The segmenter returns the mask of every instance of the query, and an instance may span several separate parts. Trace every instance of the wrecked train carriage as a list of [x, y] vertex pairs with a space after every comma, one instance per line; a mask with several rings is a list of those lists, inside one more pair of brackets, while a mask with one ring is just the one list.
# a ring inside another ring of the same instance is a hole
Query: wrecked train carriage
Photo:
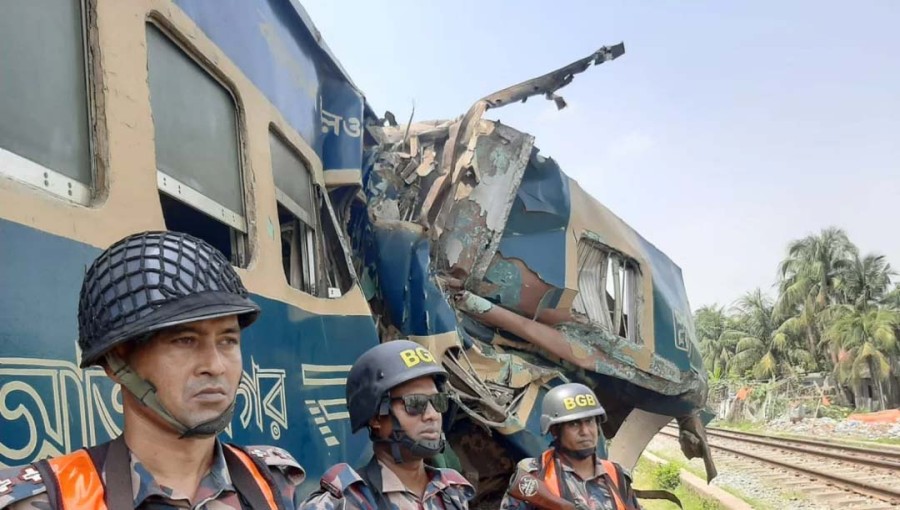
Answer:
[[[552, 93], [581, 71], [617, 53], [604, 50], [538, 79], [483, 98], [461, 121], [400, 130], [364, 130], [365, 100], [297, 1], [200, 2], [181, 0], [70, 2], [52, 17], [37, 16], [32, 2], [3, 2], [3, 19], [34, 19], [22, 30], [3, 31], [0, 39], [18, 48], [37, 50], [9, 63], [14, 87], [34, 92], [5, 103], [0, 159], [0, 288], [16, 290], [0, 293], [0, 391], [17, 415], [4, 421], [0, 438], [0, 467], [26, 463], [114, 438], [121, 429], [120, 392], [99, 368], [79, 369], [73, 341], [81, 274], [101, 250], [127, 234], [147, 230], [177, 229], [203, 238], [227, 254], [264, 313], [246, 336], [238, 412], [227, 434], [239, 444], [274, 443], [298, 456], [309, 474], [304, 492], [316, 487], [318, 476], [337, 461], [357, 465], [367, 457], [365, 436], [351, 434], [342, 385], [352, 361], [379, 340], [366, 299], [378, 316], [384, 339], [406, 334], [443, 353], [462, 410], [449, 432], [468, 472], [488, 482], [511, 472], [510, 458], [540, 450], [535, 403], [546, 386], [566, 377], [593, 381], [620, 425], [612, 455], [637, 414], [626, 412], [633, 404], [650, 405], [644, 395], [674, 396], [684, 405], [668, 409], [674, 415], [691, 408], [685, 368], [676, 363], [672, 382], [660, 394], [634, 375], [653, 381], [654, 357], [604, 347], [589, 334], [591, 323], [570, 318], [577, 288], [577, 242], [568, 237], [580, 196], [556, 168], [534, 157], [529, 136], [481, 120], [482, 111], [541, 93], [562, 104]], [[641, 274], [653, 277], [636, 310], [666, 315], [654, 301], [660, 285], [656, 270], [601, 228], [590, 227], [601, 242], [632, 258]], [[659, 319], [630, 328], [660, 354]], [[359, 280], [351, 272], [341, 227], [353, 236]], [[366, 167], [365, 193], [358, 202], [364, 136], [372, 159]], [[36, 33], [68, 54], [65, 60], [32, 44]], [[543, 266], [524, 255], [553, 247], [556, 251]], [[607, 306], [616, 325], [639, 313]], [[589, 318], [595, 305], [586, 302], [580, 310]], [[38, 75], [47, 87], [30, 87]]]
[[481, 117], [485, 109], [540, 93], [564, 105], [554, 91], [571, 81], [571, 71], [547, 80], [553, 73], [484, 98], [459, 120], [384, 127], [369, 125], [368, 158], [363, 171], [364, 205], [347, 203], [356, 268], [380, 328], [382, 340], [406, 336], [427, 345], [445, 361], [461, 410], [447, 435], [466, 475], [478, 479], [480, 496], [503, 490], [517, 460], [547, 448], [538, 428], [540, 399], [548, 388], [567, 379], [588, 383], [596, 392], [611, 416], [602, 432], [612, 440], [608, 456], [631, 469], [651, 437], [675, 417], [681, 428], [682, 447], [688, 457], [704, 457], [710, 479], [715, 475], [700, 417], [707, 395], [706, 377], [696, 343], [691, 315], [680, 269], [664, 254], [566, 176], [554, 160], [540, 155], [531, 135]]

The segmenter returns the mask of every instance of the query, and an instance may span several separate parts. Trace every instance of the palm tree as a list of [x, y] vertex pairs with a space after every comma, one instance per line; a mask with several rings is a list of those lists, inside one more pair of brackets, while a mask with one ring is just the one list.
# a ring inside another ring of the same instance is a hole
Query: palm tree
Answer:
[[788, 257], [779, 264], [779, 297], [775, 307], [778, 316], [787, 318], [796, 317], [787, 327], [793, 332], [804, 331], [807, 351], [814, 354], [814, 363], [818, 363], [818, 347], [822, 329], [819, 314], [831, 304], [837, 302], [838, 295], [836, 288], [843, 272], [847, 270], [858, 251], [843, 230], [832, 227], [823, 230], [817, 235], [813, 235], [791, 242], [788, 247]]
[[893, 290], [887, 293], [883, 300], [883, 304], [896, 309], [900, 309], [900, 286], [896, 286]]
[[728, 319], [723, 308], [716, 305], [709, 305], [699, 308], [695, 313], [694, 322], [700, 346], [702, 358], [707, 371], [714, 377], [720, 377], [727, 371], [728, 365], [734, 353], [734, 346], [722, 341], [721, 337], [726, 328]]
[[749, 371], [756, 379], [770, 379], [795, 372], [793, 364], [810, 364], [810, 353], [797, 345], [795, 339], [790, 333], [779, 328], [772, 300], [765, 296], [759, 288], [744, 295], [735, 305], [736, 323], [733, 328], [722, 333], [723, 340], [736, 342], [736, 351], [731, 361], [731, 370], [739, 376]]
[[860, 308], [864, 308], [870, 305], [883, 302], [888, 295], [891, 287], [891, 277], [896, 275], [883, 255], [869, 254], [862, 258], [855, 256], [849, 265], [844, 269], [839, 277], [836, 287], [842, 297], [844, 302]]
[[725, 329], [727, 318], [723, 307], [714, 304], [701, 307], [694, 312], [694, 323], [698, 339], [713, 338], [718, 338]]
[[883, 256], [870, 254], [863, 257], [855, 256], [839, 277], [836, 286], [843, 304], [833, 305], [821, 314], [829, 325], [826, 331], [824, 343], [829, 344], [835, 364], [835, 372], [840, 383], [855, 387], [864, 379], [871, 378], [878, 385], [882, 408], [885, 403], [882, 385], [890, 376], [891, 361], [898, 355], [898, 329], [900, 325], [900, 312], [894, 305], [896, 289], [892, 291], [891, 277], [896, 274]]
[[704, 365], [709, 373], [720, 377], [728, 371], [735, 353], [736, 342], [729, 342], [729, 338], [706, 338], [700, 341], [700, 346]]
[[811, 328], [818, 327], [810, 323], [817, 318], [802, 312], [798, 315], [788, 318], [779, 325], [775, 332], [775, 339], [783, 351], [791, 353], [790, 360], [798, 366], [808, 371], [818, 370], [821, 365], [819, 349], [809, 350], [803, 339], [807, 339]]
[[897, 330], [900, 325], [900, 311], [890, 308], [882, 308], [872, 305], [861, 307], [848, 304], [833, 306], [833, 320], [824, 337], [838, 357], [835, 370], [839, 383], [856, 386], [864, 379], [870, 377], [878, 385], [882, 408], [884, 405], [884, 392], [881, 384], [890, 377], [890, 358], [900, 353]]

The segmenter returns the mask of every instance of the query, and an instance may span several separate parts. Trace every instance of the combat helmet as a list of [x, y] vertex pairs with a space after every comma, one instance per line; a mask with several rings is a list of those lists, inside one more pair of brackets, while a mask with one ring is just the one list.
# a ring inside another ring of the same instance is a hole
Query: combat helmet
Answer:
[[447, 378], [447, 373], [432, 353], [422, 346], [409, 340], [395, 340], [380, 344], [366, 351], [353, 365], [347, 378], [346, 393], [352, 433], [367, 426], [373, 417], [391, 415], [393, 420], [393, 431], [390, 438], [384, 440], [392, 445], [393, 456], [398, 463], [402, 461], [398, 447], [405, 446], [415, 455], [423, 458], [435, 455], [443, 450], [445, 441], [443, 433], [438, 441], [414, 441], [402, 429], [391, 411], [390, 389], [409, 381], [426, 376], [432, 377], [439, 391], [443, 391]]
[[184, 233], [159, 231], [130, 235], [112, 245], [97, 257], [86, 273], [80, 293], [78, 316], [79, 334], [78, 343], [81, 350], [81, 367], [105, 363], [126, 389], [157, 413], [185, 437], [210, 435], [220, 432], [230, 421], [234, 407], [215, 420], [190, 428], [180, 423], [157, 401], [154, 385], [140, 377], [118, 356], [113, 353], [113, 347], [127, 342], [149, 338], [153, 333], [169, 327], [195, 321], [236, 315], [241, 329], [256, 321], [260, 307], [251, 300], [238, 275], [222, 253], [204, 241]]
[[567, 383], [552, 388], [543, 398], [540, 420], [541, 434], [547, 434], [553, 425], [595, 416], [602, 422], [606, 422], [606, 412], [590, 388], [580, 383]]

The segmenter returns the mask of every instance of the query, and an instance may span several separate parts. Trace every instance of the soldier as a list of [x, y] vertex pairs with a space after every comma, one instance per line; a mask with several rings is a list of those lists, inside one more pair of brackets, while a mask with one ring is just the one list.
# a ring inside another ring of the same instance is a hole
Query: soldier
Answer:
[[397, 340], [378, 345], [363, 354], [352, 367], [347, 380], [346, 389], [352, 432], [367, 427], [373, 444], [374, 455], [366, 466], [356, 471], [346, 464], [335, 465], [321, 478], [321, 488], [310, 496], [301, 508], [321, 510], [343, 509], [384, 510], [463, 510], [468, 508], [468, 501], [474, 494], [474, 489], [459, 473], [451, 469], [433, 469], [423, 461], [443, 451], [445, 439], [442, 429], [442, 414], [448, 410], [449, 398], [445, 390], [447, 373], [427, 349], [411, 341]]
[[541, 429], [543, 434], [551, 433], [553, 438], [550, 449], [546, 450], [540, 459], [527, 458], [519, 462], [501, 506], [502, 510], [564, 509], [595, 510], [630, 510], [639, 508], [628, 476], [620, 466], [597, 456], [596, 451], [601, 436], [599, 426], [606, 418], [606, 413], [593, 392], [586, 385], [571, 383], [555, 387], [546, 394], [542, 402]]
[[0, 508], [23, 509], [151, 509], [188, 508], [214, 510], [257, 508], [293, 508], [294, 489], [304, 478], [303, 470], [288, 452], [269, 446], [243, 448], [221, 443], [216, 437], [231, 421], [242, 371], [241, 330], [254, 322], [260, 312], [224, 255], [200, 239], [174, 232], [147, 232], [126, 237], [103, 252], [86, 272], [80, 296], [78, 318], [82, 368], [98, 364], [121, 387], [124, 412], [124, 433], [111, 442], [26, 466], [0, 471]]

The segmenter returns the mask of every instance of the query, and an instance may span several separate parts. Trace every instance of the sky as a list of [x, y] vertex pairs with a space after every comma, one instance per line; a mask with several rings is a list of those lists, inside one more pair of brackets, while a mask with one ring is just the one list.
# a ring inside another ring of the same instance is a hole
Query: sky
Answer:
[[560, 92], [570, 106], [560, 111], [541, 97], [497, 110], [489, 116], [535, 136], [542, 154], [556, 159], [567, 174], [681, 266], [692, 308], [714, 303], [729, 306], [742, 294], [759, 286], [773, 295], [777, 268], [789, 242], [832, 226], [844, 228], [863, 253], [877, 252], [900, 270], [900, 34], [900, 1], [767, 1], [533, 1], [455, 0], [451, 2], [396, 0], [301, 0], [329, 46], [377, 113], [390, 109], [404, 123], [414, 103], [416, 120], [453, 118], [488, 93], [559, 68], [604, 46], [625, 41], [626, 55], [580, 74]]

